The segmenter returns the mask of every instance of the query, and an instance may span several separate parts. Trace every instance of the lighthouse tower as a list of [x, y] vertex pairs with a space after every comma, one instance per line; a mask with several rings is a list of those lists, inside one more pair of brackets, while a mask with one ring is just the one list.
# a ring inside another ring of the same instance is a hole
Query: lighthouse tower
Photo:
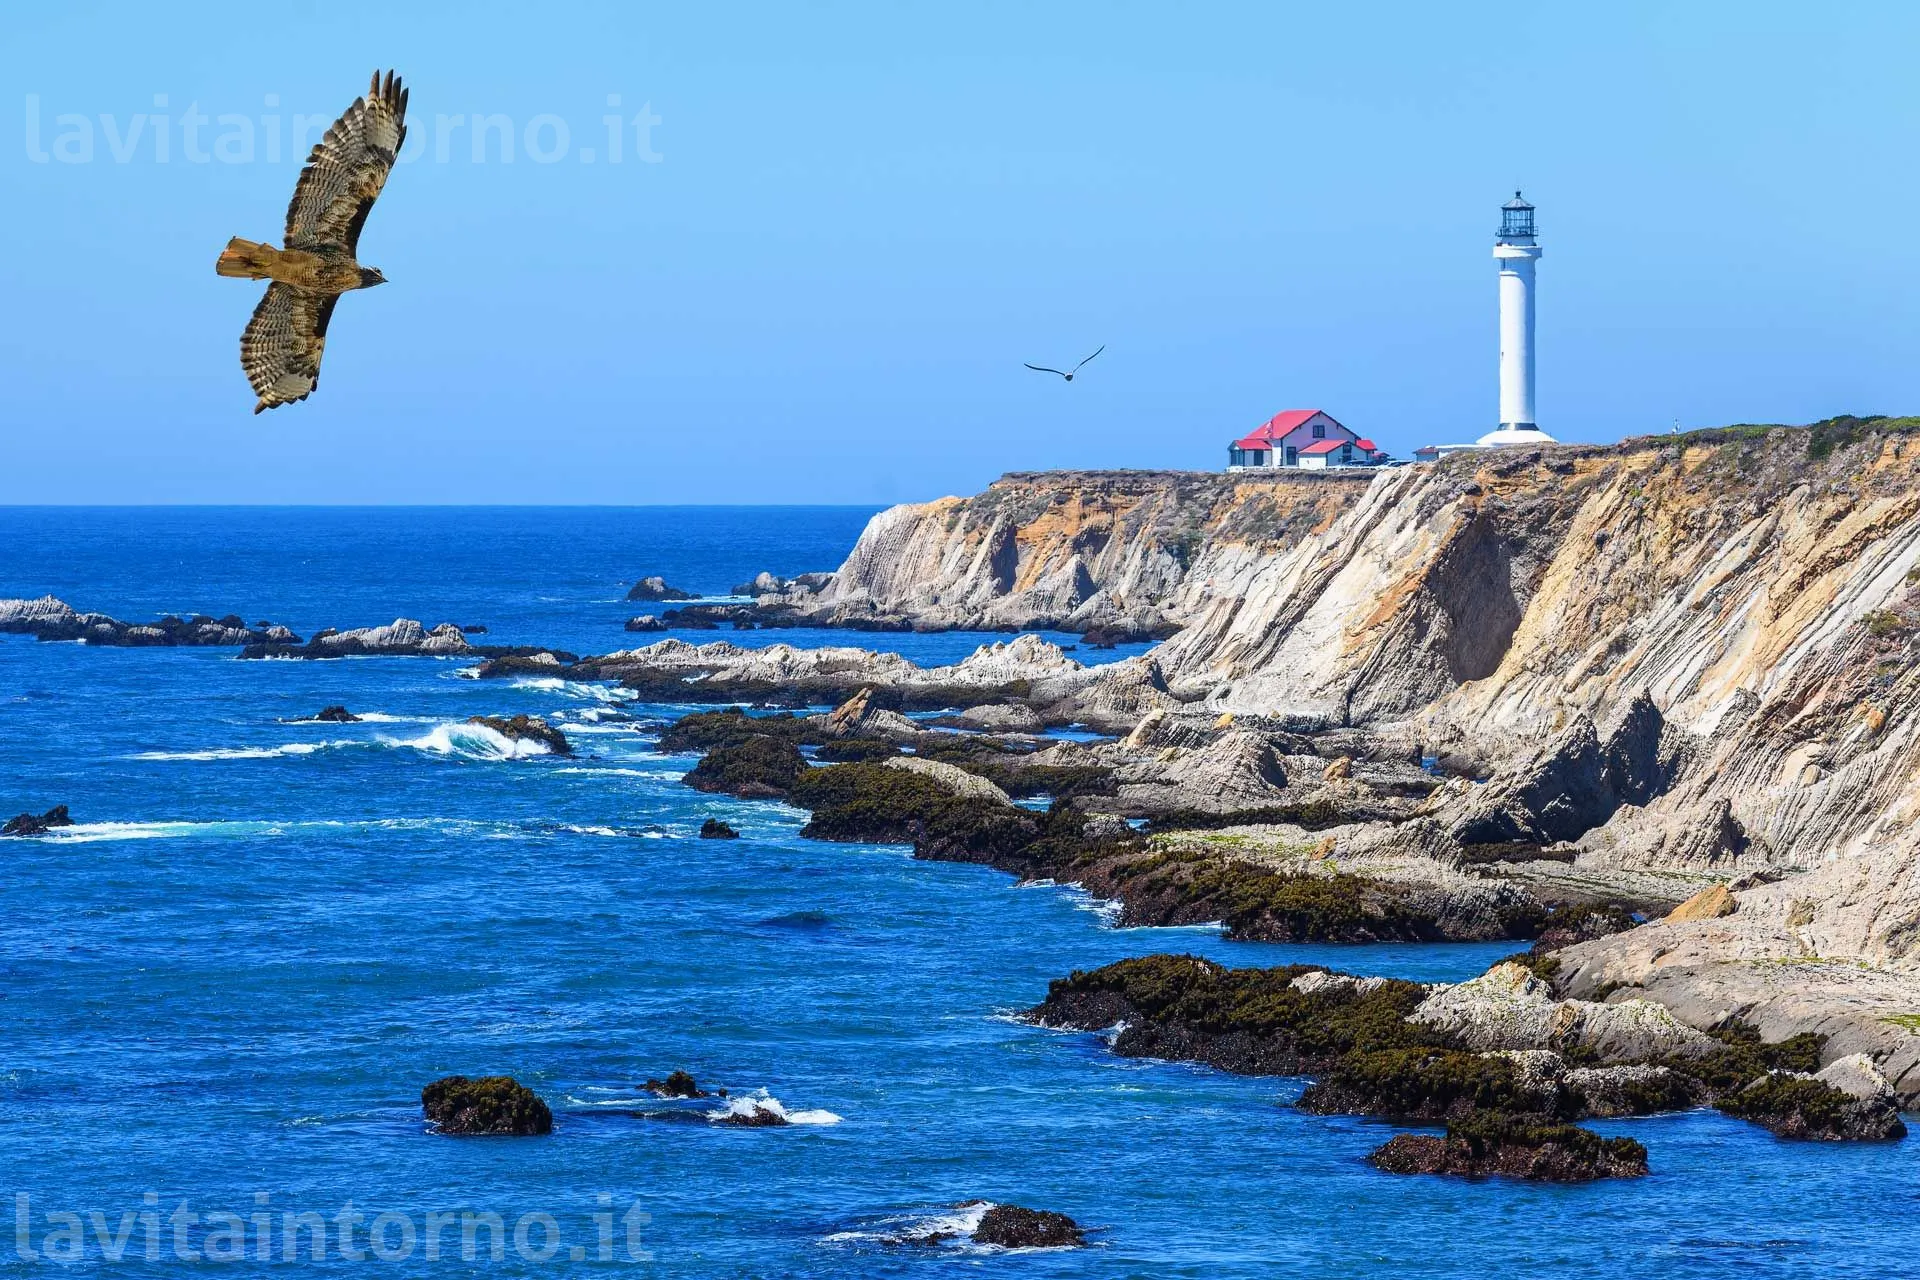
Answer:
[[1513, 199], [1502, 206], [1502, 218], [1493, 255], [1499, 265], [1499, 428], [1481, 437], [1476, 443], [1487, 446], [1551, 443], [1553, 438], [1540, 430], [1535, 420], [1535, 323], [1534, 300], [1536, 263], [1542, 252], [1536, 240], [1534, 208], [1516, 191]]

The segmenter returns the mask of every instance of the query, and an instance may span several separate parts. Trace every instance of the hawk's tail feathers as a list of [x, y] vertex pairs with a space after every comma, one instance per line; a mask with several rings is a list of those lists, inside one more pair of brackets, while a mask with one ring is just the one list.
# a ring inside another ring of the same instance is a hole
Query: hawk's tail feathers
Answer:
[[234, 236], [216, 260], [216, 271], [220, 276], [251, 279], [262, 279], [270, 277], [270, 266], [279, 251], [268, 245]]

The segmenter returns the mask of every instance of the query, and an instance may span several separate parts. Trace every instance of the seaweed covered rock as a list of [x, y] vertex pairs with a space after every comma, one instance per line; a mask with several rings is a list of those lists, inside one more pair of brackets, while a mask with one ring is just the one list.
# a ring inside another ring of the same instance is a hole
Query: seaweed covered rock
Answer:
[[1108, 868], [1077, 876], [1096, 896], [1119, 897], [1124, 904], [1123, 922], [1130, 925], [1168, 925], [1223, 921], [1229, 939], [1254, 941], [1335, 941], [1348, 942], [1437, 940], [1447, 936], [1436, 916], [1414, 904], [1405, 889], [1366, 877], [1342, 873], [1325, 874], [1279, 871], [1195, 847], [1154, 848]]
[[0, 836], [30, 837], [47, 834], [51, 829], [73, 825], [67, 806], [63, 804], [55, 806], [41, 814], [23, 813], [8, 820], [0, 830]]
[[1116, 1054], [1203, 1062], [1237, 1074], [1300, 1074], [1327, 1071], [1356, 1049], [1416, 1048], [1435, 1044], [1434, 1034], [1406, 1019], [1426, 993], [1421, 985], [1392, 978], [1296, 984], [1295, 980], [1322, 971], [1313, 966], [1282, 966], [1270, 969], [1229, 969], [1192, 955], [1160, 955], [1121, 961], [1051, 982], [1046, 1000], [1022, 1016], [1042, 1026], [1097, 1032], [1125, 1023], [1111, 1045]]
[[719, 819], [709, 818], [704, 821], [699, 832], [699, 837], [703, 839], [739, 839], [739, 833], [727, 823]]
[[1761, 1077], [1716, 1103], [1721, 1111], [1759, 1124], [1784, 1139], [1829, 1141], [1878, 1141], [1902, 1138], [1906, 1133], [1891, 1085], [1865, 1055], [1855, 1055], [1835, 1061], [1816, 1075], [1778, 1072]]
[[846, 842], [912, 843], [918, 856], [953, 860], [993, 862], [997, 866], [1014, 859], [1041, 835], [1040, 817], [999, 801], [955, 794], [942, 782], [915, 772], [887, 767], [885, 763], [851, 763], [808, 770], [793, 783], [792, 801], [812, 811], [812, 819], [800, 834], [807, 838]]
[[1561, 1095], [1557, 1070], [1525, 1070], [1534, 1064], [1516, 1060], [1516, 1055], [1473, 1053], [1424, 1047], [1358, 1051], [1344, 1056], [1302, 1094], [1297, 1106], [1313, 1114], [1360, 1114], [1412, 1121], [1452, 1120], [1481, 1109], [1547, 1115], [1559, 1110]]
[[883, 767], [915, 773], [933, 780], [957, 796], [980, 799], [1010, 806], [1012, 802], [1007, 793], [990, 780], [953, 764], [917, 756], [902, 756], [885, 760]]
[[1573, 1125], [1542, 1122], [1535, 1118], [1481, 1110], [1448, 1125], [1445, 1136], [1399, 1134], [1367, 1158], [1382, 1171], [1404, 1174], [1419, 1173], [1477, 1176], [1496, 1175], [1536, 1181], [1583, 1182], [1607, 1178], [1646, 1176], [1648, 1170], [1645, 1146], [1630, 1138], [1607, 1138]]
[[786, 796], [809, 766], [796, 745], [788, 738], [757, 734], [715, 748], [707, 753], [696, 766], [683, 777], [684, 784], [701, 791], [726, 793], [744, 797], [780, 798]]
[[707, 1091], [700, 1089], [694, 1077], [685, 1070], [674, 1070], [664, 1080], [648, 1079], [643, 1087], [661, 1098], [684, 1099], [706, 1098], [714, 1096]]
[[487, 728], [515, 742], [528, 741], [539, 744], [555, 756], [573, 756], [573, 751], [570, 743], [562, 732], [540, 717], [518, 714], [507, 718], [483, 716], [471, 716], [466, 723]]
[[424, 1113], [441, 1134], [460, 1136], [530, 1136], [551, 1133], [552, 1117], [549, 1108], [537, 1095], [507, 1075], [473, 1078], [455, 1075], [437, 1080], [424, 1087], [421, 1098]]
[[709, 750], [757, 736], [781, 737], [797, 743], [808, 740], [805, 722], [788, 713], [754, 716], [739, 708], [728, 707], [712, 711], [690, 713], [676, 721], [661, 734], [659, 745], [662, 752], [677, 753]]
[[1082, 1230], [1070, 1217], [1056, 1212], [1030, 1209], [1017, 1206], [996, 1204], [986, 1210], [971, 1235], [973, 1243], [1008, 1248], [1050, 1248], [1082, 1246], [1085, 1242]]
[[828, 763], [850, 763], [890, 759], [901, 754], [899, 745], [890, 741], [868, 738], [845, 738], [821, 744], [815, 752], [817, 760]]

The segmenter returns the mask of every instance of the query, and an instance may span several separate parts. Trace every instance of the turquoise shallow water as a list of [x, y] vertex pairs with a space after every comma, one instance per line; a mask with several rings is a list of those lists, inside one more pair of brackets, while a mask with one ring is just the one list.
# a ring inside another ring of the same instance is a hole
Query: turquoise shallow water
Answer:
[[[530, 1275], [590, 1270], [687, 1277], [1008, 1274], [1039, 1276], [1907, 1275], [1920, 1237], [1920, 1146], [1800, 1147], [1705, 1111], [1601, 1127], [1646, 1141], [1655, 1173], [1641, 1182], [1565, 1188], [1389, 1178], [1361, 1163], [1389, 1129], [1293, 1113], [1299, 1083], [1110, 1057], [1099, 1038], [1025, 1028], [1005, 1015], [1040, 998], [1048, 978], [1130, 954], [1183, 949], [1241, 965], [1314, 959], [1358, 971], [1442, 979], [1477, 973], [1505, 947], [1281, 947], [1226, 943], [1210, 930], [1114, 930], [1083, 896], [974, 867], [914, 862], [901, 849], [805, 843], [794, 810], [695, 794], [676, 782], [693, 760], [657, 755], [640, 722], [684, 709], [632, 706], [600, 686], [469, 681], [460, 662], [413, 659], [243, 663], [227, 651], [100, 650], [0, 636], [0, 810], [68, 803], [82, 825], [60, 838], [0, 847], [0, 1213], [23, 1213], [29, 1250], [63, 1256], [60, 1213], [79, 1213], [85, 1242], [62, 1274], [175, 1274], [175, 1206], [202, 1215], [179, 1239], [200, 1254], [231, 1244], [212, 1213], [268, 1214], [277, 1259], [282, 1213], [322, 1213], [329, 1244], [315, 1262], [308, 1231], [283, 1271]], [[488, 624], [490, 640], [623, 647], [624, 583], [644, 573], [715, 592], [763, 567], [788, 573], [837, 563], [866, 511], [91, 511], [0, 509], [0, 595], [54, 593], [126, 617], [184, 608], [284, 620], [302, 631], [412, 617]], [[879, 1239], [976, 1196], [1061, 1209], [1095, 1229], [1090, 1250], [1006, 1255], [890, 1247]], [[554, 1105], [557, 1131], [543, 1140], [452, 1141], [423, 1132], [419, 1085], [454, 1072], [512, 1072]], [[762, 1090], [813, 1124], [735, 1131], [641, 1095], [638, 1084], [679, 1066], [736, 1091]], [[495, 744], [451, 727], [468, 715], [525, 711], [564, 721], [583, 758], [502, 758]], [[461, 1262], [457, 1215], [432, 1260], [422, 1238], [436, 1212], [498, 1213], [508, 1230], [501, 1262]], [[881, 643], [933, 662], [958, 658], [986, 636], [689, 635], [749, 643]], [[335, 1219], [347, 1202], [382, 1226], [392, 1260], [341, 1258]], [[160, 1260], [147, 1262], [140, 1218], [121, 1261], [109, 1260], [123, 1214], [154, 1213]], [[280, 723], [336, 701], [386, 719], [347, 726]], [[50, 1268], [0, 1228], [0, 1274]], [[725, 817], [747, 837], [727, 844], [691, 838], [705, 816]], [[624, 1218], [636, 1206], [647, 1219], [631, 1258]]]

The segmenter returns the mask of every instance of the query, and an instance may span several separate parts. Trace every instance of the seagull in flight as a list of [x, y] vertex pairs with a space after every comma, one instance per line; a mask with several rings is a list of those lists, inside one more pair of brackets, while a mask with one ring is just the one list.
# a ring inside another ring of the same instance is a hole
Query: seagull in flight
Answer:
[[1065, 381], [1070, 383], [1082, 367], [1100, 354], [1104, 349], [1104, 344], [1097, 350], [1075, 365], [1071, 371], [1063, 371], [1046, 367], [1033, 365], [1029, 363], [1025, 364], [1026, 368], [1040, 372], [1052, 373], [1062, 377]]

